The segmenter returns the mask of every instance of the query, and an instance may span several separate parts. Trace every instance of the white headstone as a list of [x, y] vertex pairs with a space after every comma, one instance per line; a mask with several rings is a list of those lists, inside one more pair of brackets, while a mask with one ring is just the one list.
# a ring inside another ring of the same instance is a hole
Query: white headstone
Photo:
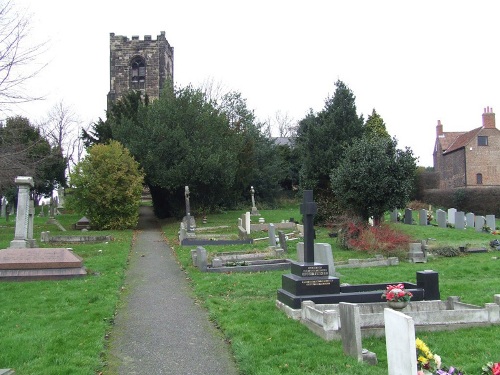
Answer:
[[453, 225], [455, 225], [455, 215], [457, 211], [455, 208], [452, 208], [448, 209], [448, 222]]
[[275, 225], [272, 223], [270, 223], [268, 227], [269, 243], [270, 246], [272, 246], [276, 247], [276, 238]]
[[476, 216], [475, 219], [475, 229], [477, 232], [481, 232], [482, 231], [485, 224], [486, 223], [485, 218], [484, 216]]
[[446, 213], [444, 210], [438, 209], [436, 212], [438, 226], [442, 228], [446, 228]]
[[486, 215], [485, 220], [486, 218], [486, 224], [490, 229], [491, 230], [495, 230], [496, 226], [496, 224], [495, 215]]
[[475, 223], [475, 214], [470, 212], [466, 214], [466, 224], [468, 228], [473, 228]]
[[247, 234], [250, 234], [251, 232], [251, 225], [250, 212], [246, 212], [245, 215], [245, 228], [247, 232]]
[[463, 211], [459, 211], [455, 213], [455, 228], [458, 229], [465, 229], [465, 215]]
[[384, 315], [386, 343], [388, 366], [388, 375], [417, 375], [417, 369], [416, 348], [414, 322], [412, 318], [402, 313], [385, 307]]
[[419, 225], [424, 226], [426, 226], [428, 224], [427, 219], [427, 210], [423, 209], [420, 209], [419, 212]]
[[339, 308], [341, 327], [341, 333], [343, 350], [345, 354], [356, 358], [359, 362], [363, 362], [362, 349], [361, 324], [359, 305], [351, 303], [341, 302], [339, 304]]

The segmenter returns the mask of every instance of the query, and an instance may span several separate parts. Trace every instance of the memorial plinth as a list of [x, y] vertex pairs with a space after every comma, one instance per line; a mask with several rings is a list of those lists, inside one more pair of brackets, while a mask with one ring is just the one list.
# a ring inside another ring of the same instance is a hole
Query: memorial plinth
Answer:
[[0, 281], [12, 281], [53, 279], [62, 279], [83, 276], [87, 274], [81, 258], [68, 249], [62, 248], [9, 248], [0, 250]]

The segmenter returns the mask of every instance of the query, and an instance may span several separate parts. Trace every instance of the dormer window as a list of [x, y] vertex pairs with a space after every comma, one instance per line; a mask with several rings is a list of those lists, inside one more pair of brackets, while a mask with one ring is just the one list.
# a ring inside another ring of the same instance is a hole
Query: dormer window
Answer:
[[145, 82], [146, 70], [145, 61], [143, 57], [137, 56], [132, 59], [131, 64], [131, 85], [130, 85], [132, 89], [145, 89]]
[[477, 138], [477, 142], [478, 146], [488, 146], [488, 136], [478, 136]]

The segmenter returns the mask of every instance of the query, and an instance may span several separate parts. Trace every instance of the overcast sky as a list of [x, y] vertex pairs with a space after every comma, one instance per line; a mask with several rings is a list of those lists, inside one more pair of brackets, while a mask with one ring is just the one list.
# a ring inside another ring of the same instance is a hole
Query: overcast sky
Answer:
[[367, 118], [374, 108], [383, 118], [391, 135], [397, 137], [400, 148], [409, 146], [419, 158], [418, 165], [431, 166], [437, 120], [441, 120], [445, 131], [466, 131], [480, 126], [484, 107], [500, 108], [500, 0], [453, 1], [361, 1], [227, 0], [167, 0], [148, 2], [121, 0], [85, 1], [49, 0], [37, 1], [13, 0], [17, 7], [29, 9], [34, 40], [49, 40], [48, 50], [43, 57], [50, 65], [28, 86], [31, 92], [46, 95], [46, 101], [17, 108], [16, 112], [34, 120], [45, 115], [54, 104], [62, 100], [76, 112], [85, 124], [105, 116], [106, 96], [109, 90], [109, 34], [151, 36], [155, 39], [163, 30], [174, 49], [174, 81], [177, 86], [200, 85], [207, 81], [219, 83], [229, 90], [239, 91], [260, 120], [265, 120], [279, 111], [298, 121], [312, 108], [315, 113], [323, 108], [325, 99], [334, 93], [336, 80], [341, 79], [355, 94], [358, 113]]

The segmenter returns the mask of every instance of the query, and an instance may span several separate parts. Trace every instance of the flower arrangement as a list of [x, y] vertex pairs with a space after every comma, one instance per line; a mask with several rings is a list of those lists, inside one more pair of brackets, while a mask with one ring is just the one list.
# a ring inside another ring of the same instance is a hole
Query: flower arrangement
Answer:
[[485, 375], [500, 375], [500, 363], [496, 363], [490, 362], [483, 366], [482, 369], [482, 374]]
[[381, 298], [385, 298], [387, 301], [400, 302], [409, 302], [411, 298], [413, 295], [412, 293], [404, 289], [404, 285], [400, 283], [401, 284], [392, 285], [388, 285], [385, 290], [381, 297]]
[[426, 375], [430, 374], [441, 375], [464, 375], [464, 372], [452, 366], [448, 367], [442, 367], [442, 363], [441, 358], [439, 355], [432, 353], [428, 346], [420, 339], [416, 337], [417, 361], [417, 375]]

